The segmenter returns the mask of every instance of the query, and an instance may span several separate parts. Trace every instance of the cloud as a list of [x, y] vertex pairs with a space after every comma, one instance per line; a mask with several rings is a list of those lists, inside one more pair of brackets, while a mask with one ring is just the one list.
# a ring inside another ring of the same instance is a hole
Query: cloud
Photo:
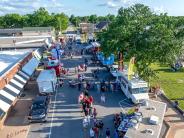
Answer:
[[117, 8], [118, 7], [117, 3], [112, 0], [108, 0], [106, 3], [102, 3], [97, 5], [97, 6], [104, 7], [113, 8]]
[[166, 11], [163, 6], [158, 6], [160, 7], [155, 7], [154, 6], [153, 11], [158, 14], [163, 13], [167, 12]]
[[108, 7], [111, 8], [116, 8], [118, 5], [111, 1], [108, 1], [107, 4]]
[[105, 7], [117, 9], [123, 6], [123, 7], [127, 7], [133, 5], [139, 1], [141, 0], [104, 0], [107, 2], [99, 4], [96, 6]]
[[49, 12], [52, 12], [52, 10], [60, 12], [63, 8], [64, 10], [64, 5], [60, 2], [57, 0], [0, 0], [0, 5], [1, 5], [0, 10], [0, 12], [1, 10], [0, 15], [3, 15], [9, 13], [15, 13], [26, 14], [34, 11], [35, 10], [36, 10], [41, 7], [45, 7]]

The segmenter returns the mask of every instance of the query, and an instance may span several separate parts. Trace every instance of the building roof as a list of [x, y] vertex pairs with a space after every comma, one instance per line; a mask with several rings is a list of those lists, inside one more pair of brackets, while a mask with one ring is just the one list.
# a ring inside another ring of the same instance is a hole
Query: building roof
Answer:
[[22, 33], [24, 31], [51, 31], [55, 28], [51, 27], [26, 27], [22, 28], [14, 28], [0, 29], [0, 34], [9, 34]]
[[1, 76], [6, 72], [17, 63], [22, 60], [33, 50], [29, 49], [25, 49], [27, 50], [23, 49], [25, 50], [12, 50], [4, 51], [0, 51], [0, 67], [1, 65], [0, 72], [0, 76]]
[[0, 29], [0, 34], [10, 34], [21, 33], [22, 31], [22, 29], [20, 28], [11, 28], [7, 29]]
[[108, 26], [109, 22], [107, 21], [103, 21], [99, 22], [96, 26], [96, 28], [100, 30], [107, 26]]
[[55, 28], [51, 27], [25, 27], [21, 30], [24, 31], [51, 31]]
[[148, 87], [148, 83], [145, 81], [139, 78], [138, 76], [134, 75], [133, 75], [131, 80], [128, 80], [128, 68], [126, 65], [123, 70], [122, 72], [121, 70], [122, 75], [125, 80], [125, 81], [129, 82], [129, 84], [132, 88], [147, 87]]
[[[159, 137], [161, 130], [164, 117], [164, 116], [166, 109], [166, 105], [165, 103], [152, 100], [146, 100], [148, 105], [146, 105], [140, 106], [139, 111], [140, 112], [142, 113], [143, 117], [142, 121], [140, 122], [138, 127], [137, 129], [131, 128], [128, 129], [125, 135], [125, 138], [159, 138]], [[149, 120], [151, 116], [155, 116], [158, 117], [158, 124], [156, 125], [151, 124], [150, 125]], [[146, 132], [146, 130], [152, 130], [153, 134], [151, 135], [150, 133]]]

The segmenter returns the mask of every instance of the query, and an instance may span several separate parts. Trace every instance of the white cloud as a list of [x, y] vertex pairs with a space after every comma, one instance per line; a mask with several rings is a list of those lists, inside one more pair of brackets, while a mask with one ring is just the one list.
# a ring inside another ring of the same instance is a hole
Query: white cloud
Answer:
[[114, 2], [110, 1], [108, 1], [107, 4], [108, 7], [111, 8], [116, 8], [117, 6]]
[[63, 11], [65, 7], [64, 6], [59, 0], [0, 0], [0, 6], [1, 4], [0, 11], [1, 11], [0, 14], [1, 15], [9, 13], [17, 13], [24, 14], [32, 12], [35, 10], [36, 10], [41, 7], [45, 7], [48, 11], [52, 12], [53, 9], [55, 12], [60, 11], [60, 13], [63, 8]]
[[163, 6], [159, 6], [161, 7], [155, 7], [154, 6], [153, 11], [158, 14], [163, 13], [167, 12], [166, 11]]

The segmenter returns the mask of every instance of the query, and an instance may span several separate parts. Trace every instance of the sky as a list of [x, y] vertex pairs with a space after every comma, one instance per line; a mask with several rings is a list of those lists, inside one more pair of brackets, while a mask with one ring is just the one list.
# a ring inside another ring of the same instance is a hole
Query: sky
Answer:
[[84, 16], [93, 14], [97, 14], [99, 16], [103, 16], [109, 14], [117, 14], [119, 8], [122, 7], [127, 7], [137, 3], [141, 3], [146, 5], [150, 7], [152, 11], [156, 12], [157, 13], [163, 13], [167, 12], [169, 14], [167, 15], [178, 16], [184, 16], [184, 0], [0, 0], [0, 15], [3, 15], [9, 13], [15, 13], [24, 14], [31, 13], [36, 10], [40, 7], [45, 7], [50, 13], [54, 12], [55, 13], [59, 13], [63, 12], [70, 16], [72, 13], [76, 16]]

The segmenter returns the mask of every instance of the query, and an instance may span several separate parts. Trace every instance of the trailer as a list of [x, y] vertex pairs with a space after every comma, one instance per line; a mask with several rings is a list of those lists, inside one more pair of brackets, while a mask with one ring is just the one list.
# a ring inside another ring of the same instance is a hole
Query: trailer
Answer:
[[39, 93], [44, 94], [52, 94], [56, 92], [57, 79], [56, 74], [54, 69], [50, 69], [52, 70], [42, 70], [39, 75], [36, 81], [37, 81], [38, 87], [39, 89]]

